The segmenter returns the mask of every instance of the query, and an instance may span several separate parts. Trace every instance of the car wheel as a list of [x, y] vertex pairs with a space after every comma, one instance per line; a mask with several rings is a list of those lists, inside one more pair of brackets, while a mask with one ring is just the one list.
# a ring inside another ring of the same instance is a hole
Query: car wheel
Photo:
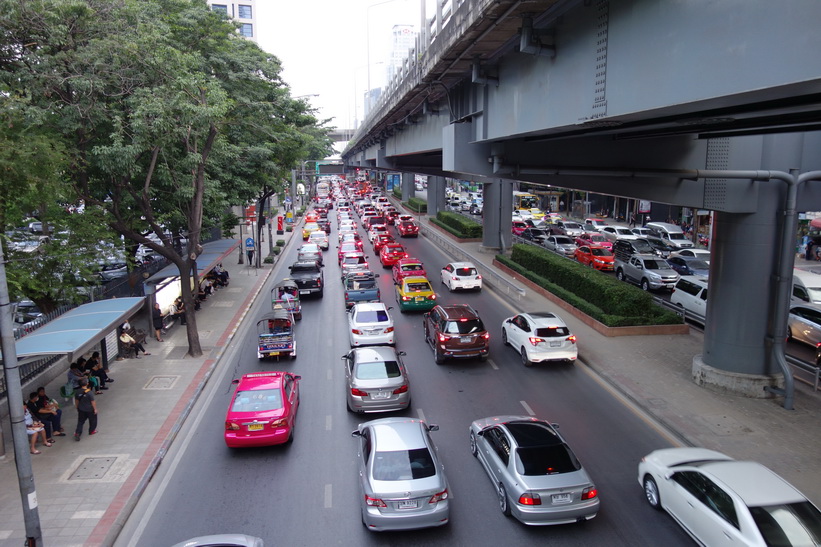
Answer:
[[592, 269], [595, 269], [594, 264], [591, 260], [587, 265]]
[[641, 289], [645, 291], [648, 291], [650, 287], [649, 288], [649, 283], [646, 279], [642, 279], [641, 285]]
[[657, 510], [661, 509], [660, 496], [656, 481], [650, 476], [648, 475], [644, 477], [643, 483], [645, 496], [650, 506]]
[[625, 279], [623, 272], [620, 268], [618, 271], [617, 269], [616, 275], [617, 279], [621, 281], [624, 281]]
[[521, 356], [522, 364], [526, 367], [531, 367], [533, 364], [533, 362], [529, 360], [524, 346], [522, 346], [520, 352], [521, 350]]
[[504, 346], [510, 345], [507, 336], [506, 331], [503, 327], [502, 332], [502, 341]]
[[302, 315], [301, 311], [297, 313], [296, 313], [294, 317], [298, 321], [302, 319]]
[[511, 512], [507, 495], [505, 487], [500, 483], [498, 485], [497, 492], [499, 500], [499, 504], [501, 512], [506, 516], [510, 516]]
[[438, 346], [434, 346], [434, 359], [436, 364], [441, 365], [445, 360], [445, 356], [439, 351]]
[[477, 457], [478, 453], [478, 449], [477, 440], [474, 432], [472, 431], [471, 431], [469, 436], [470, 444], [470, 448], [471, 454], [475, 457]]
[[323, 289], [318, 292], [318, 298], [323, 298], [324, 293], [324, 289]]

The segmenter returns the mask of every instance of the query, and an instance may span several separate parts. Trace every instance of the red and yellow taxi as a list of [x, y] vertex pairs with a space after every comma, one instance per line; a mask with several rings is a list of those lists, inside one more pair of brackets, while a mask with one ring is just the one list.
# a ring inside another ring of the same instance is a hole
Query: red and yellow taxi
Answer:
[[426, 277], [414, 276], [409, 276], [402, 279], [400, 283], [396, 286], [396, 301], [401, 312], [410, 311], [428, 311], [436, 305], [436, 295], [429, 281]]
[[315, 232], [320, 230], [318, 223], [314, 221], [310, 222], [306, 222], [303, 226], [302, 230], [302, 234], [303, 240], [307, 241], [311, 233]]
[[383, 267], [386, 268], [392, 267], [399, 260], [407, 257], [408, 255], [405, 249], [401, 244], [395, 243], [389, 243], [382, 246], [380, 250], [380, 255], [379, 257]]
[[399, 284], [404, 277], [415, 276], [427, 277], [422, 261], [416, 258], [409, 257], [398, 260], [394, 265], [392, 271], [392, 275], [394, 284]]
[[614, 257], [612, 252], [603, 246], [593, 245], [581, 245], [575, 250], [574, 257], [579, 263], [601, 271], [614, 271]]
[[233, 448], [267, 446], [281, 444], [292, 441], [294, 433], [294, 422], [299, 403], [299, 383], [301, 376], [281, 371], [247, 373], [239, 379], [232, 380], [236, 388], [226, 415], [224, 436], [227, 446]]

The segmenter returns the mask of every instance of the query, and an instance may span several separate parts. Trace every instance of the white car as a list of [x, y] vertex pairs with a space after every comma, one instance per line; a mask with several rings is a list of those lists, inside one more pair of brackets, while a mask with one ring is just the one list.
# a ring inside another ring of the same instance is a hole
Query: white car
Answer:
[[706, 317], [706, 310], [708, 291], [708, 280], [706, 277], [685, 275], [680, 278], [672, 292], [670, 299], [671, 303], [679, 306], [701, 323], [704, 324]]
[[510, 345], [521, 354], [522, 363], [528, 367], [541, 362], [563, 362], [574, 363], [578, 356], [577, 340], [562, 319], [552, 312], [536, 312], [519, 314], [504, 320], [502, 324], [502, 342], [506, 345]]
[[600, 232], [612, 242], [618, 239], [635, 240], [639, 237], [627, 228], [616, 226], [604, 226], [599, 229]]
[[688, 248], [677, 251], [671, 253], [670, 256], [677, 256], [698, 258], [704, 261], [709, 265], [710, 263], [711, 254], [709, 250], [705, 249]]
[[451, 292], [457, 289], [472, 289], [481, 290], [482, 286], [482, 278], [474, 264], [467, 262], [453, 262], [444, 266], [441, 271], [441, 277], [442, 283], [446, 285]]
[[372, 303], [359, 303], [352, 306], [348, 312], [349, 334], [350, 346], [355, 347], [367, 345], [395, 345], [395, 333], [393, 320], [388, 312], [391, 308], [380, 302]]
[[329, 250], [329, 239], [327, 233], [323, 231], [315, 231], [310, 234], [308, 239], [308, 243], [316, 244], [323, 250]]
[[702, 545], [789, 546], [821, 544], [821, 512], [799, 491], [769, 469], [759, 463], [747, 461], [736, 461], [721, 453], [709, 449], [687, 447], [656, 450], [643, 458], [638, 467], [638, 481], [644, 490], [647, 501], [653, 508], [666, 510], [690, 536]]
[[367, 233], [369, 241], [373, 243], [378, 236], [388, 234], [388, 226], [381, 224], [375, 224], [369, 229]]

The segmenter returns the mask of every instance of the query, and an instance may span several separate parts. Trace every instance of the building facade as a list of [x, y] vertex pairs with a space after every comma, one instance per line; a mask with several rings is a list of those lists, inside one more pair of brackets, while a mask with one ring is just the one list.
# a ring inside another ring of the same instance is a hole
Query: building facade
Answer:
[[237, 1], [223, 0], [208, 0], [208, 5], [215, 11], [220, 11], [224, 13], [230, 18], [235, 20], [240, 24], [239, 33], [246, 38], [257, 42], [258, 30], [256, 19], [256, 0], [241, 0]]

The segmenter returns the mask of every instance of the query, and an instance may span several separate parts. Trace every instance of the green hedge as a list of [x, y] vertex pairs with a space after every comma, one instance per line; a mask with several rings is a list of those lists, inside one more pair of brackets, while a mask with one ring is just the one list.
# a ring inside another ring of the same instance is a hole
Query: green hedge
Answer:
[[401, 186], [394, 186], [392, 191], [395, 198], [401, 199], [402, 195], [402, 193]]
[[407, 202], [403, 202], [405, 206], [418, 213], [427, 213], [427, 202], [419, 198], [412, 197]]
[[466, 239], [471, 238], [481, 238], [483, 233], [483, 226], [479, 223], [454, 212], [441, 211], [437, 213], [436, 219], [431, 219], [432, 222], [446, 229], [458, 237]]
[[610, 327], [644, 325], [680, 324], [682, 320], [678, 315], [657, 305], [649, 294], [638, 288], [573, 261], [568, 260], [542, 248], [525, 244], [515, 244], [512, 249], [511, 257], [497, 256], [498, 260], [593, 318]]

